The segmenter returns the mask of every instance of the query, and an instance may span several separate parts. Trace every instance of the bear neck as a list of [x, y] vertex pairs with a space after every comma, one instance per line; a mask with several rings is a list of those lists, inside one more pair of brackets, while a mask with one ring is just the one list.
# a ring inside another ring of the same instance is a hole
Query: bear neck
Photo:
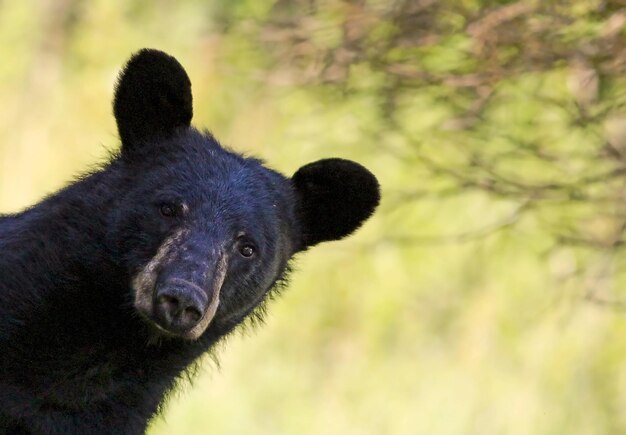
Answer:
[[11, 262], [10, 267], [27, 268], [40, 267], [46, 270], [45, 274], [33, 273], [25, 274], [22, 279], [29, 280], [45, 279], [45, 283], [38, 283], [41, 288], [63, 286], [68, 284], [68, 280], [73, 281], [75, 285], [86, 280], [88, 276], [113, 277], [119, 274], [105, 243], [107, 225], [104, 211], [112, 202], [116, 193], [114, 187], [115, 172], [111, 166], [83, 178], [21, 213], [6, 218], [0, 221], [0, 247], [16, 253], [2, 259]]

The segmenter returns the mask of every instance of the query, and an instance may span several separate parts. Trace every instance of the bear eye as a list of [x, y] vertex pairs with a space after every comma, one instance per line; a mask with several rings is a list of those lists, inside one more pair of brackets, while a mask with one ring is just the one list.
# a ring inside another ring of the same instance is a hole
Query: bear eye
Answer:
[[255, 253], [256, 252], [255, 248], [252, 244], [248, 243], [245, 243], [239, 247], [239, 252], [243, 257], [248, 258], [252, 257]]
[[257, 253], [257, 248], [254, 242], [242, 231], [240, 231], [235, 240], [235, 246], [239, 254], [243, 257], [248, 259], [254, 257]]
[[160, 207], [160, 212], [163, 216], [168, 217], [172, 217], [176, 215], [176, 207], [171, 204], [166, 203], [162, 203]]

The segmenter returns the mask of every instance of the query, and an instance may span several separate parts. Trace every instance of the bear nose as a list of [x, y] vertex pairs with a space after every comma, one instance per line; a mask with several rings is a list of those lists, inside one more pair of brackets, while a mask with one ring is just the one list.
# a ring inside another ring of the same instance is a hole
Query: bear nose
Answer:
[[191, 285], [185, 286], [178, 284], [174, 286], [168, 285], [161, 287], [157, 293], [154, 307], [156, 320], [159, 325], [166, 330], [177, 334], [187, 332], [193, 328], [202, 319], [207, 307], [206, 298], [200, 290]]

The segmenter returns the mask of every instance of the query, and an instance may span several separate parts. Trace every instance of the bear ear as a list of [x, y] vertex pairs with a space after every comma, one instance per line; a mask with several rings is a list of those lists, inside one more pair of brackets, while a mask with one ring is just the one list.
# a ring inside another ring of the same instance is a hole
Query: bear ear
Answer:
[[118, 77], [113, 105], [115, 118], [122, 143], [122, 154], [126, 154], [151, 140], [169, 136], [181, 127], [189, 127], [193, 115], [192, 104], [191, 83], [184, 69], [175, 58], [163, 52], [152, 49], [142, 49], [131, 57]]
[[299, 199], [299, 218], [302, 229], [302, 250], [322, 242], [344, 238], [360, 227], [365, 220], [370, 217], [380, 202], [380, 190], [378, 182], [374, 175], [362, 166], [352, 161], [334, 158], [322, 160], [302, 166], [292, 177]]

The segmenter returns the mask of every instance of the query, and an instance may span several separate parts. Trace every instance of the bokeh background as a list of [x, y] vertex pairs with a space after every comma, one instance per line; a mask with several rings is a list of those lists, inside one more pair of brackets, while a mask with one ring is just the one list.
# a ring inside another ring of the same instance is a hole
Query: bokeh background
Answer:
[[130, 54], [144, 46], [173, 53], [187, 69], [193, 84], [196, 126], [210, 129], [222, 142], [243, 153], [257, 155], [288, 175], [312, 159], [335, 156], [357, 160], [375, 172], [382, 183], [383, 201], [377, 215], [349, 240], [324, 245], [297, 258], [289, 289], [271, 305], [265, 325], [234, 334], [207, 359], [192, 388], [185, 383], [151, 427], [150, 434], [534, 434], [626, 434], [626, 268], [624, 252], [626, 221], [626, 0], [497, 0], [191, 0], [187, 1], [107, 0], [0, 0], [0, 211], [18, 211], [65, 184], [119, 146], [110, 102], [117, 72]]

